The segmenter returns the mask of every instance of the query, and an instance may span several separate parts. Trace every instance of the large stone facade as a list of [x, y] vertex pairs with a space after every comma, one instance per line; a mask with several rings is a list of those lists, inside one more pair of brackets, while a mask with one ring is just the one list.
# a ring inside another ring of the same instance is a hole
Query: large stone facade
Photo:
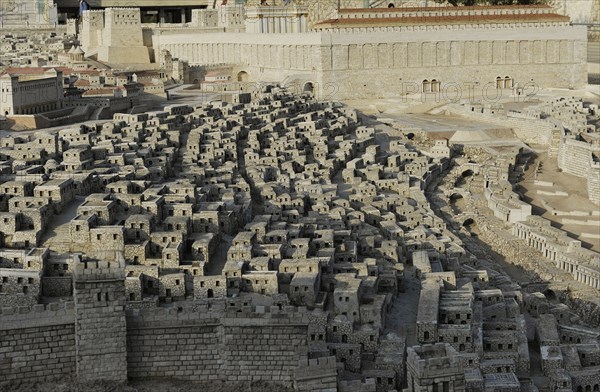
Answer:
[[113, 63], [137, 63], [142, 64], [150, 62], [148, 49], [143, 45], [143, 41], [139, 8], [110, 8], [103, 11], [85, 11], [82, 17], [82, 42], [83, 50], [89, 55], [96, 53], [98, 60]]
[[21, 70], [15, 69], [9, 70], [0, 74], [0, 91], [2, 95], [0, 101], [0, 115], [17, 115], [41, 113], [62, 108], [64, 98], [63, 89], [63, 73], [59, 70], [52, 68], [50, 69], [41, 69]]
[[[271, 28], [252, 28], [240, 33], [240, 28], [211, 26], [193, 20], [189, 28], [176, 25], [143, 25], [144, 44], [151, 47], [154, 53], [169, 52], [172, 57], [192, 65], [209, 65], [228, 64], [234, 67], [233, 80], [248, 82], [276, 82], [295, 87], [298, 91], [309, 90], [326, 99], [386, 98], [420, 93], [425, 84], [433, 83], [435, 91], [453, 99], [468, 98], [471, 94], [495, 96], [498, 78], [504, 78], [509, 72], [510, 88], [522, 88], [526, 86], [580, 88], [587, 82], [587, 39], [585, 26], [573, 26], [568, 23], [568, 18], [554, 13], [550, 7], [532, 6], [528, 8], [480, 7], [472, 13], [459, 7], [443, 15], [435, 8], [426, 8], [415, 18], [410, 8], [374, 13], [356, 10], [356, 15], [338, 12], [332, 19], [314, 25], [311, 31], [293, 34], [271, 33]], [[280, 25], [278, 18], [288, 24], [286, 16], [271, 17], [275, 8], [252, 9], [256, 21], [264, 16], [274, 19], [273, 26]], [[83, 29], [83, 42], [94, 41], [94, 30]], [[140, 25], [127, 26], [137, 36]], [[107, 18], [103, 33], [112, 28]], [[193, 14], [199, 19], [202, 12]]]

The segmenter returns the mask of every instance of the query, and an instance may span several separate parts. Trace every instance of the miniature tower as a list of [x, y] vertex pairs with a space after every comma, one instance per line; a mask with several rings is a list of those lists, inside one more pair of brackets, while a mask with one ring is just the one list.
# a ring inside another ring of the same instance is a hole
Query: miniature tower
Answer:
[[88, 53], [93, 52], [97, 52], [98, 48], [101, 44], [101, 32], [104, 26], [104, 11], [100, 10], [88, 10], [83, 13], [81, 19], [80, 32], [79, 30], [81, 46], [84, 52]]
[[138, 8], [108, 8], [104, 10], [104, 28], [102, 31], [102, 45], [98, 51], [98, 60], [105, 61], [111, 63], [143, 63], [148, 64], [150, 60], [148, 48], [143, 43], [143, 38], [140, 9]]
[[446, 343], [437, 343], [433, 345], [428, 344], [419, 346], [414, 346], [407, 349], [407, 365], [408, 391], [415, 392], [440, 391], [457, 392], [465, 392], [464, 373], [456, 352], [452, 346]]
[[115, 262], [85, 260], [79, 255], [74, 255], [74, 294], [76, 313], [76, 373], [79, 381], [89, 381], [104, 380], [127, 381], [126, 321], [125, 314], [125, 275], [124, 270], [125, 262], [122, 256]]

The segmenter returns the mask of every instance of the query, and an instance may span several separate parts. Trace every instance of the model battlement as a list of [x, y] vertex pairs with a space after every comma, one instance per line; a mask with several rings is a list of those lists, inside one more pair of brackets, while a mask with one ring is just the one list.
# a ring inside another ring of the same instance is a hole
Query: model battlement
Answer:
[[81, 255], [77, 254], [73, 256], [74, 276], [76, 281], [105, 280], [125, 280], [125, 260], [121, 254], [116, 261], [109, 261], [89, 259]]
[[68, 302], [44, 304], [40, 304], [29, 307], [13, 307], [15, 308], [6, 307], [0, 308], [0, 330], [31, 328], [52, 325], [73, 324], [75, 320], [74, 302]]

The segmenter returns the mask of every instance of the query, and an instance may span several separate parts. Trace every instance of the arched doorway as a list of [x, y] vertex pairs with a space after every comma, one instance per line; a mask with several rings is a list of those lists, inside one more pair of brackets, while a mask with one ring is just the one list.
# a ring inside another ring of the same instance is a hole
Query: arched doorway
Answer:
[[478, 226], [476, 222], [473, 218], [468, 218], [463, 221], [462, 226], [465, 230], [467, 230], [471, 237], [478, 237], [480, 232]]
[[461, 175], [464, 178], [466, 178], [474, 175], [474, 171], [470, 169], [466, 169], [468, 170], [463, 171]]
[[455, 213], [459, 213], [462, 209], [464, 209], [466, 203], [461, 194], [457, 193], [453, 193], [449, 198], [449, 204]]
[[314, 85], [312, 82], [308, 82], [304, 84], [303, 88], [303, 92], [306, 93], [314, 94]]
[[237, 75], [237, 78], [238, 82], [247, 82], [249, 79], [249, 75], [248, 73], [244, 71], [240, 71]]
[[451, 204], [453, 204], [457, 202], [457, 200], [462, 199], [463, 197], [461, 194], [457, 193], [453, 193], [449, 198]]
[[556, 295], [554, 291], [550, 289], [546, 289], [543, 293], [549, 301], [550, 300], [554, 300], [556, 299]]

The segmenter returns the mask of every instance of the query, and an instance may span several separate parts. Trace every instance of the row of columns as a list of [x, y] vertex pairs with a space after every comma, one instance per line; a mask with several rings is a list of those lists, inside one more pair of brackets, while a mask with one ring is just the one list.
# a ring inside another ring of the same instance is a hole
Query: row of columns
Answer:
[[521, 239], [526, 240], [529, 246], [543, 253], [544, 257], [557, 262], [556, 263], [556, 267], [573, 275], [575, 280], [588, 285], [596, 289], [600, 289], [600, 277], [592, 276], [580, 269], [576, 262], [570, 262], [563, 257], [559, 258], [557, 250], [547, 247], [545, 242], [540, 237], [529, 231], [524, 229], [518, 225], [514, 225], [513, 234]]
[[576, 280], [587, 285], [591, 286], [591, 287], [596, 289], [600, 289], [600, 279], [597, 278], [586, 274], [579, 270], [576, 273]]

